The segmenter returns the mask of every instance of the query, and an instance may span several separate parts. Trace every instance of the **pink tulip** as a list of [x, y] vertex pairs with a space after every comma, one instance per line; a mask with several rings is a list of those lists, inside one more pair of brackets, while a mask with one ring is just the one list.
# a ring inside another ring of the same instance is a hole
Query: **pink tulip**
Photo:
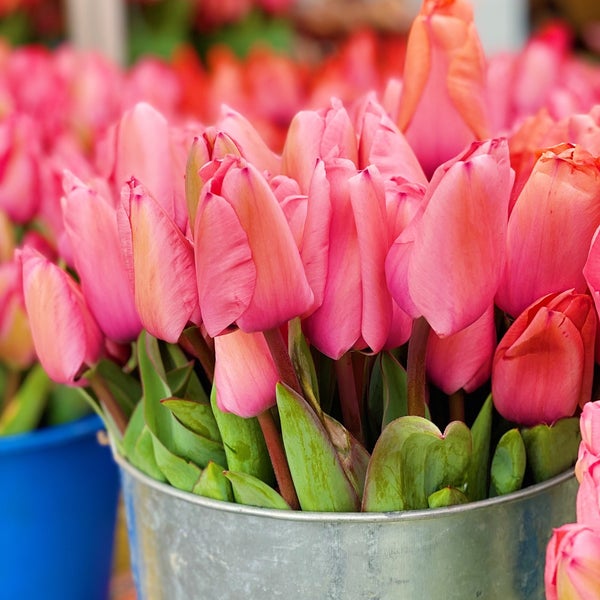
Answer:
[[298, 181], [302, 193], [306, 194], [310, 186], [317, 159], [321, 158], [326, 164], [334, 159], [341, 158], [349, 159], [354, 165], [358, 167], [358, 150], [355, 130], [349, 115], [347, 111], [340, 101], [334, 99], [330, 108], [317, 111], [301, 111], [296, 114], [289, 127], [282, 155], [282, 172]]
[[26, 247], [19, 254], [23, 271], [23, 291], [28, 318], [37, 355], [44, 369], [53, 380], [60, 383], [74, 383], [84, 368], [95, 364], [102, 354], [104, 338], [86, 303], [78, 284], [64, 271], [33, 249]]
[[489, 137], [485, 100], [485, 59], [473, 20], [472, 8], [466, 0], [425, 0], [419, 13], [414, 21], [409, 34], [403, 78], [403, 86], [398, 115], [398, 123], [418, 157], [426, 174], [431, 175], [437, 166], [453, 157], [475, 140]]
[[435, 172], [418, 213], [393, 244], [386, 260], [387, 279], [392, 295], [401, 308], [414, 317], [423, 315], [437, 334], [442, 337], [458, 332], [477, 320], [492, 304], [503, 268], [509, 196], [512, 180], [506, 140], [496, 139], [474, 144], [468, 151], [443, 165]]
[[113, 341], [126, 342], [136, 339], [142, 327], [135, 305], [133, 290], [122, 253], [117, 220], [117, 213], [111, 202], [105, 198], [103, 194], [87, 186], [68, 173], [65, 177], [65, 196], [63, 202], [63, 219], [73, 253], [74, 264], [81, 283], [82, 291], [91, 310], [104, 334]]
[[215, 338], [215, 363], [214, 384], [216, 388], [217, 404], [222, 411], [234, 413], [245, 418], [256, 416], [275, 404], [275, 386], [280, 378], [263, 335], [259, 333], [247, 333], [237, 330]]
[[582, 439], [579, 449], [578, 460], [575, 467], [575, 471], [580, 484], [584, 473], [592, 463], [600, 459], [600, 402], [596, 401], [586, 403], [582, 411], [580, 418], [580, 428]]
[[597, 600], [600, 596], [600, 531], [583, 524], [568, 524], [554, 530], [550, 541], [547, 547], [545, 573], [545, 587], [547, 600]]
[[600, 531], [600, 458], [591, 463], [583, 473], [577, 494], [577, 499], [576, 503], [577, 509], [577, 522], [582, 523]]
[[494, 403], [499, 413], [507, 419], [526, 426], [530, 426], [542, 423], [551, 424], [559, 419], [572, 416], [578, 407], [590, 400], [594, 365], [594, 350], [597, 318], [590, 296], [569, 291], [550, 294], [534, 303], [518, 316], [499, 343], [495, 352], [492, 373], [492, 392]]
[[40, 205], [40, 198], [42, 191], [40, 179], [39, 164], [42, 158], [36, 123], [26, 115], [15, 114], [2, 120], [0, 124], [0, 209], [9, 215], [12, 220], [18, 223], [25, 223], [33, 219], [36, 215]]
[[25, 309], [19, 267], [15, 259], [0, 263], [0, 361], [14, 369], [25, 369], [32, 365], [35, 359], [35, 352]]
[[298, 250], [282, 210], [267, 182], [254, 166], [238, 157], [230, 156], [224, 159], [212, 178], [203, 187], [194, 229], [195, 253], [199, 298], [203, 322], [210, 336], [219, 335], [234, 323], [248, 333], [279, 327], [293, 317], [301, 315], [313, 305], [313, 295], [306, 278]]
[[497, 305], [512, 316], [519, 314], [524, 308], [543, 295], [572, 288], [583, 293], [587, 288], [583, 272], [594, 231], [600, 224], [600, 179], [599, 160], [581, 148], [562, 145], [548, 150], [541, 155], [514, 206], [508, 223], [506, 264], [496, 298]]
[[491, 305], [479, 319], [465, 329], [444, 338], [439, 337], [431, 331], [427, 346], [427, 372], [431, 381], [445, 393], [449, 395], [463, 389], [467, 392], [472, 392], [485, 383], [490, 377], [493, 356], [496, 345], [496, 332], [494, 322], [494, 309]]
[[197, 312], [198, 301], [192, 244], [185, 237], [169, 215], [138, 181], [132, 179], [123, 189], [122, 198], [124, 217], [120, 223], [121, 241], [126, 265], [133, 283], [135, 306], [145, 329], [156, 337], [172, 343], [177, 342], [184, 328]]

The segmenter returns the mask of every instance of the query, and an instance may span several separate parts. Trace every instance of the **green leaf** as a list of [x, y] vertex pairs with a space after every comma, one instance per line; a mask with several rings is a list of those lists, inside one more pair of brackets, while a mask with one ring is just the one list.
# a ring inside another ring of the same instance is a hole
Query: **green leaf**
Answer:
[[526, 454], [525, 445], [522, 437], [518, 429], [514, 428], [506, 432], [500, 439], [493, 455], [491, 467], [491, 474], [490, 496], [497, 496], [507, 494], [518, 490], [521, 488], [525, 472], [526, 464]]
[[469, 502], [469, 500], [465, 494], [459, 489], [451, 487], [445, 487], [430, 495], [428, 499], [429, 508], [441, 508], [454, 505], [465, 504]]
[[127, 418], [131, 415], [141, 399], [142, 395], [142, 387], [139, 381], [135, 377], [121, 369], [117, 364], [110, 360], [106, 359], [101, 359], [95, 367], [82, 376], [85, 378], [91, 378], [96, 372], [108, 386], [113, 396], [118, 403]]
[[543, 424], [521, 430], [526, 449], [528, 463], [532, 471], [535, 482], [545, 481], [565, 471], [574, 465], [577, 459], [581, 436], [578, 416], [559, 420], [551, 426]]
[[360, 500], [354, 488], [350, 482], [327, 432], [319, 419], [304, 398], [280, 382], [276, 389], [277, 404], [280, 417], [283, 441], [292, 477], [302, 510], [332, 512], [346, 512], [359, 510]]
[[195, 485], [192, 491], [195, 494], [217, 500], [228, 502], [233, 502], [234, 498], [231, 484], [225, 475], [223, 467], [211, 461], [203, 471], [199, 479]]
[[178, 420], [190, 430], [204, 437], [217, 442], [221, 442], [221, 437], [217, 423], [210, 404], [179, 398], [167, 398], [161, 402], [165, 406], [173, 413]]
[[290, 510], [289, 506], [283, 498], [272, 488], [260, 480], [245, 473], [226, 471], [223, 473], [231, 483], [235, 499], [238, 504], [253, 506], [264, 508]]
[[300, 318], [295, 318], [290, 321], [288, 327], [288, 334], [291, 360], [296, 373], [305, 398], [318, 415], [321, 415], [320, 401], [319, 396], [319, 384], [313, 358], [308, 344], [302, 332]]
[[169, 370], [166, 374], [168, 386], [174, 396], [183, 396], [190, 380], [192, 374], [193, 372], [194, 364], [191, 360], [188, 364]]
[[428, 496], [444, 487], [448, 486], [460, 488], [464, 485], [472, 448], [471, 433], [465, 424], [457, 421], [449, 424], [443, 434], [429, 419], [416, 416], [404, 416], [395, 420], [384, 429], [373, 451], [367, 474], [363, 503], [363, 511], [389, 511], [428, 508]]
[[382, 380], [383, 390], [383, 407], [382, 430], [391, 422], [397, 418], [408, 415], [407, 398], [407, 377], [406, 370], [394, 356], [388, 352], [382, 352], [381, 357]]
[[36, 428], [39, 423], [47, 402], [49, 393], [53, 384], [39, 362], [35, 363], [27, 374], [15, 395], [9, 401], [0, 415], [0, 435], [11, 435], [28, 432]]
[[491, 395], [488, 396], [481, 409], [471, 428], [473, 447], [471, 459], [467, 473], [467, 483], [466, 494], [471, 501], [486, 499], [489, 485], [488, 481], [491, 437], [493, 406]]
[[64, 385], [55, 385], [50, 392], [45, 413], [45, 421], [50, 425], [56, 425], [73, 421], [91, 413], [91, 408], [81, 395], [76, 388]]
[[243, 418], [231, 413], [225, 413], [218, 408], [216, 400], [216, 389], [213, 385], [211, 396], [211, 404], [223, 443], [228, 469], [249, 474], [269, 484], [274, 484], [275, 478], [271, 462], [261, 428], [256, 418]]
[[169, 483], [180, 490], [191, 492], [197, 483], [201, 475], [202, 471], [197, 465], [178, 456], [172, 452], [154, 435], [152, 440], [156, 462], [161, 471], [165, 476]]

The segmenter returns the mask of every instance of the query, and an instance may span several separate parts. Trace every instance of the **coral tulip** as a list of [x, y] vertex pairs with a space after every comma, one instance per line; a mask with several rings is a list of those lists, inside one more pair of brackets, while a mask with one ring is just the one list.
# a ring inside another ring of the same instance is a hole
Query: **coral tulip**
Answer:
[[497, 411], [507, 419], [526, 426], [542, 423], [551, 424], [559, 419], [572, 416], [578, 406], [582, 406], [590, 399], [594, 365], [594, 352], [597, 318], [591, 298], [585, 294], [578, 294], [571, 290], [545, 296], [526, 309], [513, 323], [497, 346], [492, 369], [492, 394]]
[[179, 229], [173, 220], [140, 183], [133, 179], [123, 189], [122, 201], [125, 218], [121, 222], [121, 240], [126, 264], [129, 269], [134, 291], [135, 305], [144, 328], [153, 335], [168, 342], [175, 343], [186, 325], [198, 311], [198, 301], [195, 277], [194, 259], [192, 246]]
[[583, 272], [594, 231], [600, 224], [600, 160], [582, 149], [565, 144], [548, 150], [541, 155], [515, 203], [508, 222], [506, 264], [496, 298], [497, 305], [512, 316], [516, 316], [527, 306], [545, 294], [573, 288], [578, 292], [584, 292], [587, 288]]
[[224, 158], [214, 175], [203, 187], [194, 229], [195, 253], [199, 299], [203, 322], [210, 336], [217, 336], [235, 323], [245, 332], [255, 332], [277, 327], [308, 310], [312, 305], [314, 297], [307, 280], [297, 246], [278, 201], [264, 178], [253, 165], [238, 157], [230, 156]]
[[280, 378], [263, 335], [259, 333], [247, 333], [237, 330], [215, 338], [215, 365], [214, 382], [216, 389], [217, 404], [222, 411], [234, 413], [242, 417], [251, 417], [256, 416], [275, 404], [275, 386]]
[[117, 213], [111, 202], [99, 192], [87, 186], [72, 176], [68, 174], [65, 178], [65, 196], [63, 202], [63, 216], [65, 227], [73, 253], [74, 264], [81, 282], [81, 287], [87, 302], [101, 329], [109, 339], [120, 342], [127, 342], [136, 339], [142, 327], [135, 305], [133, 290], [122, 253], [118, 228]]
[[438, 168], [431, 181], [419, 212], [392, 245], [386, 261], [387, 280], [392, 295], [401, 308], [413, 316], [424, 316], [437, 334], [443, 337], [462, 330], [480, 317], [492, 304], [503, 269], [509, 196], [513, 180], [509, 162], [507, 141], [502, 138], [482, 142], [477, 142], [466, 152]]
[[489, 137], [486, 112], [485, 84], [486, 80], [484, 54], [474, 25], [472, 8], [466, 0], [425, 0], [411, 28], [408, 39], [401, 97], [398, 116], [398, 124], [415, 151], [427, 175], [431, 175], [437, 166], [459, 153], [474, 140]]
[[600, 531], [583, 524], [567, 524], [555, 530], [547, 547], [545, 573], [545, 587], [547, 600], [597, 600], [600, 596]]
[[94, 365], [102, 354], [104, 337], [86, 303], [79, 286], [68, 274], [35, 250], [25, 247], [19, 254], [22, 265], [24, 299], [36, 352], [44, 369], [53, 380], [60, 383], [74, 383], [84, 367]]

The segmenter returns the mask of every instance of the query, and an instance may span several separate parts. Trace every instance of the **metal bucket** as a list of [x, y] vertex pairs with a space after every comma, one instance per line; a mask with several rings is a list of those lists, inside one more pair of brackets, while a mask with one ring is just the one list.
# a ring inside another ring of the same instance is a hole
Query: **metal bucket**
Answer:
[[121, 470], [135, 582], [140, 600], [228, 600], [251, 599], [322, 600], [411, 600], [430, 599], [535, 600], [544, 598], [543, 576], [546, 546], [553, 528], [574, 520], [577, 483], [572, 471], [507, 496], [444, 509], [390, 513], [314, 513], [268, 510], [210, 500], [189, 494], [152, 480], [116, 456]]

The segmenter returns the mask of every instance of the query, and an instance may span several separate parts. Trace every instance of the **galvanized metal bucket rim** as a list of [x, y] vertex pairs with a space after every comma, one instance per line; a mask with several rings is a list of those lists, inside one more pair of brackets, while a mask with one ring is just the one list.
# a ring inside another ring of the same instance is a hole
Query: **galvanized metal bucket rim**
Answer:
[[363, 523], [434, 519], [461, 513], [488, 509], [496, 505], [516, 502], [542, 494], [549, 489], [575, 477], [573, 468], [543, 482], [531, 485], [516, 492], [488, 499], [443, 508], [384, 512], [320, 512], [268, 509], [215, 500], [183, 491], [168, 484], [156, 480], [148, 476], [135, 467], [120, 455], [113, 446], [113, 455], [119, 467], [144, 484], [166, 494], [205, 508], [272, 519], [307, 522], [340, 521], [356, 523]]

